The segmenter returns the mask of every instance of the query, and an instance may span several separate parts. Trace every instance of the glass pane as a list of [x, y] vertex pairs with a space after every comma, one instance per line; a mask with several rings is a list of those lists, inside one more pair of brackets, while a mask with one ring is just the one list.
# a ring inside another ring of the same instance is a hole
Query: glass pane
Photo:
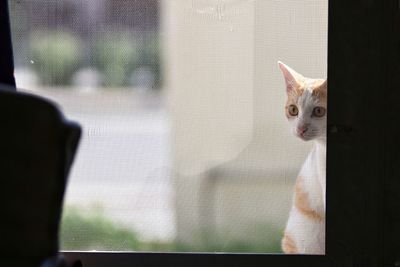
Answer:
[[44, 96], [57, 102], [67, 117], [82, 124], [83, 135], [67, 189], [61, 232], [61, 248], [65, 250], [164, 251], [207, 251], [323, 254], [325, 245], [325, 151], [327, 36], [327, 0], [172, 0], [168, 1], [146, 0], [22, 0], [10, 1], [17, 84], [23, 90]]

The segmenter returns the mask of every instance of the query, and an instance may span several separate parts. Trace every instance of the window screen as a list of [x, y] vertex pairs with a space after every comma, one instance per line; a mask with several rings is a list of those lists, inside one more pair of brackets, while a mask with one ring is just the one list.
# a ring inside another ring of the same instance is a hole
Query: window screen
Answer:
[[[290, 246], [285, 228], [300, 195], [311, 211], [319, 212], [313, 205], [313, 198], [322, 197], [308, 192], [299, 193], [297, 180], [302, 166], [317, 164], [315, 160], [305, 161], [317, 142], [300, 140], [290, 116], [291, 108], [287, 101], [287, 82], [277, 62], [281, 61], [306, 77], [326, 79], [327, 58], [327, 0], [167, 0], [22, 0], [10, 2], [17, 85], [21, 90], [46, 97], [57, 103], [67, 117], [81, 123], [83, 132], [78, 154], [70, 176], [65, 199], [61, 232], [61, 250], [162, 251], [205, 251], [282, 253], [282, 245]], [[314, 234], [312, 226], [296, 237], [301, 239]], [[304, 92], [318, 85], [305, 79], [303, 85]], [[298, 118], [304, 110], [298, 106]]]

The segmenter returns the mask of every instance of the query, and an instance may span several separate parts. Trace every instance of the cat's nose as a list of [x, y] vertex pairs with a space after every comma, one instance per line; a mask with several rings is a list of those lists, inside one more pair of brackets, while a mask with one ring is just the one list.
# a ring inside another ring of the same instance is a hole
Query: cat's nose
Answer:
[[297, 129], [298, 133], [301, 134], [305, 134], [308, 130], [308, 126], [306, 125], [300, 125], [302, 126], [298, 126]]

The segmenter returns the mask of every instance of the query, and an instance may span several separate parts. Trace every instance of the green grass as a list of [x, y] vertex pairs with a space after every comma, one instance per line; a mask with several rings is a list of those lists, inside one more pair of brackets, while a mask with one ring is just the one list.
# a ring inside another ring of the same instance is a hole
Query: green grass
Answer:
[[140, 243], [136, 233], [121, 226], [109, 220], [99, 211], [95, 211], [91, 213], [85, 214], [77, 209], [69, 207], [65, 210], [61, 227], [61, 249], [66, 250], [138, 250], [140, 246]]
[[201, 244], [176, 244], [176, 250], [184, 252], [217, 252], [240, 253], [283, 253], [281, 249], [281, 241], [283, 230], [270, 225], [255, 225], [251, 231], [246, 235], [240, 235], [248, 238], [245, 240], [238, 239], [235, 234], [225, 233], [219, 233], [218, 235], [210, 233], [204, 233], [199, 240], [202, 240]]
[[265, 233], [273, 234], [273, 238], [259, 238], [258, 240], [245, 241], [235, 240], [221, 238], [218, 242], [208, 240], [205, 235], [201, 244], [183, 244], [175, 242], [142, 241], [137, 233], [107, 218], [100, 209], [93, 208], [89, 213], [74, 207], [67, 207], [64, 212], [61, 227], [61, 242], [60, 246], [62, 250], [76, 250], [89, 251], [93, 250], [104, 251], [152, 251], [175, 252], [221, 252], [254, 253], [281, 253], [280, 244], [281, 230], [268, 226], [260, 226], [255, 229], [260, 237], [265, 236]]

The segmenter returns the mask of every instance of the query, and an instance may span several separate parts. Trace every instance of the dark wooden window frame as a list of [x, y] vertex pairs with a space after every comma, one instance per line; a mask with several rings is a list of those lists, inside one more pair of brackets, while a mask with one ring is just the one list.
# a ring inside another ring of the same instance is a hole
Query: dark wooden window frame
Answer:
[[[400, 131], [399, 126], [400, 102], [400, 88], [399, 84], [400, 72], [400, 0], [368, 0], [342, 1], [330, 0], [329, 5], [328, 60], [329, 97], [327, 174], [327, 225], [326, 256], [308, 255], [235, 254], [229, 253], [169, 253], [63, 252], [70, 263], [80, 261], [84, 267], [133, 266], [175, 267], [180, 266], [247, 266], [294, 266], [301, 267], [352, 266], [366, 267], [373, 266], [400, 266]], [[1, 55], [0, 83], [14, 84], [11, 43], [7, 11], [7, 1], [0, 1], [0, 13]]]

